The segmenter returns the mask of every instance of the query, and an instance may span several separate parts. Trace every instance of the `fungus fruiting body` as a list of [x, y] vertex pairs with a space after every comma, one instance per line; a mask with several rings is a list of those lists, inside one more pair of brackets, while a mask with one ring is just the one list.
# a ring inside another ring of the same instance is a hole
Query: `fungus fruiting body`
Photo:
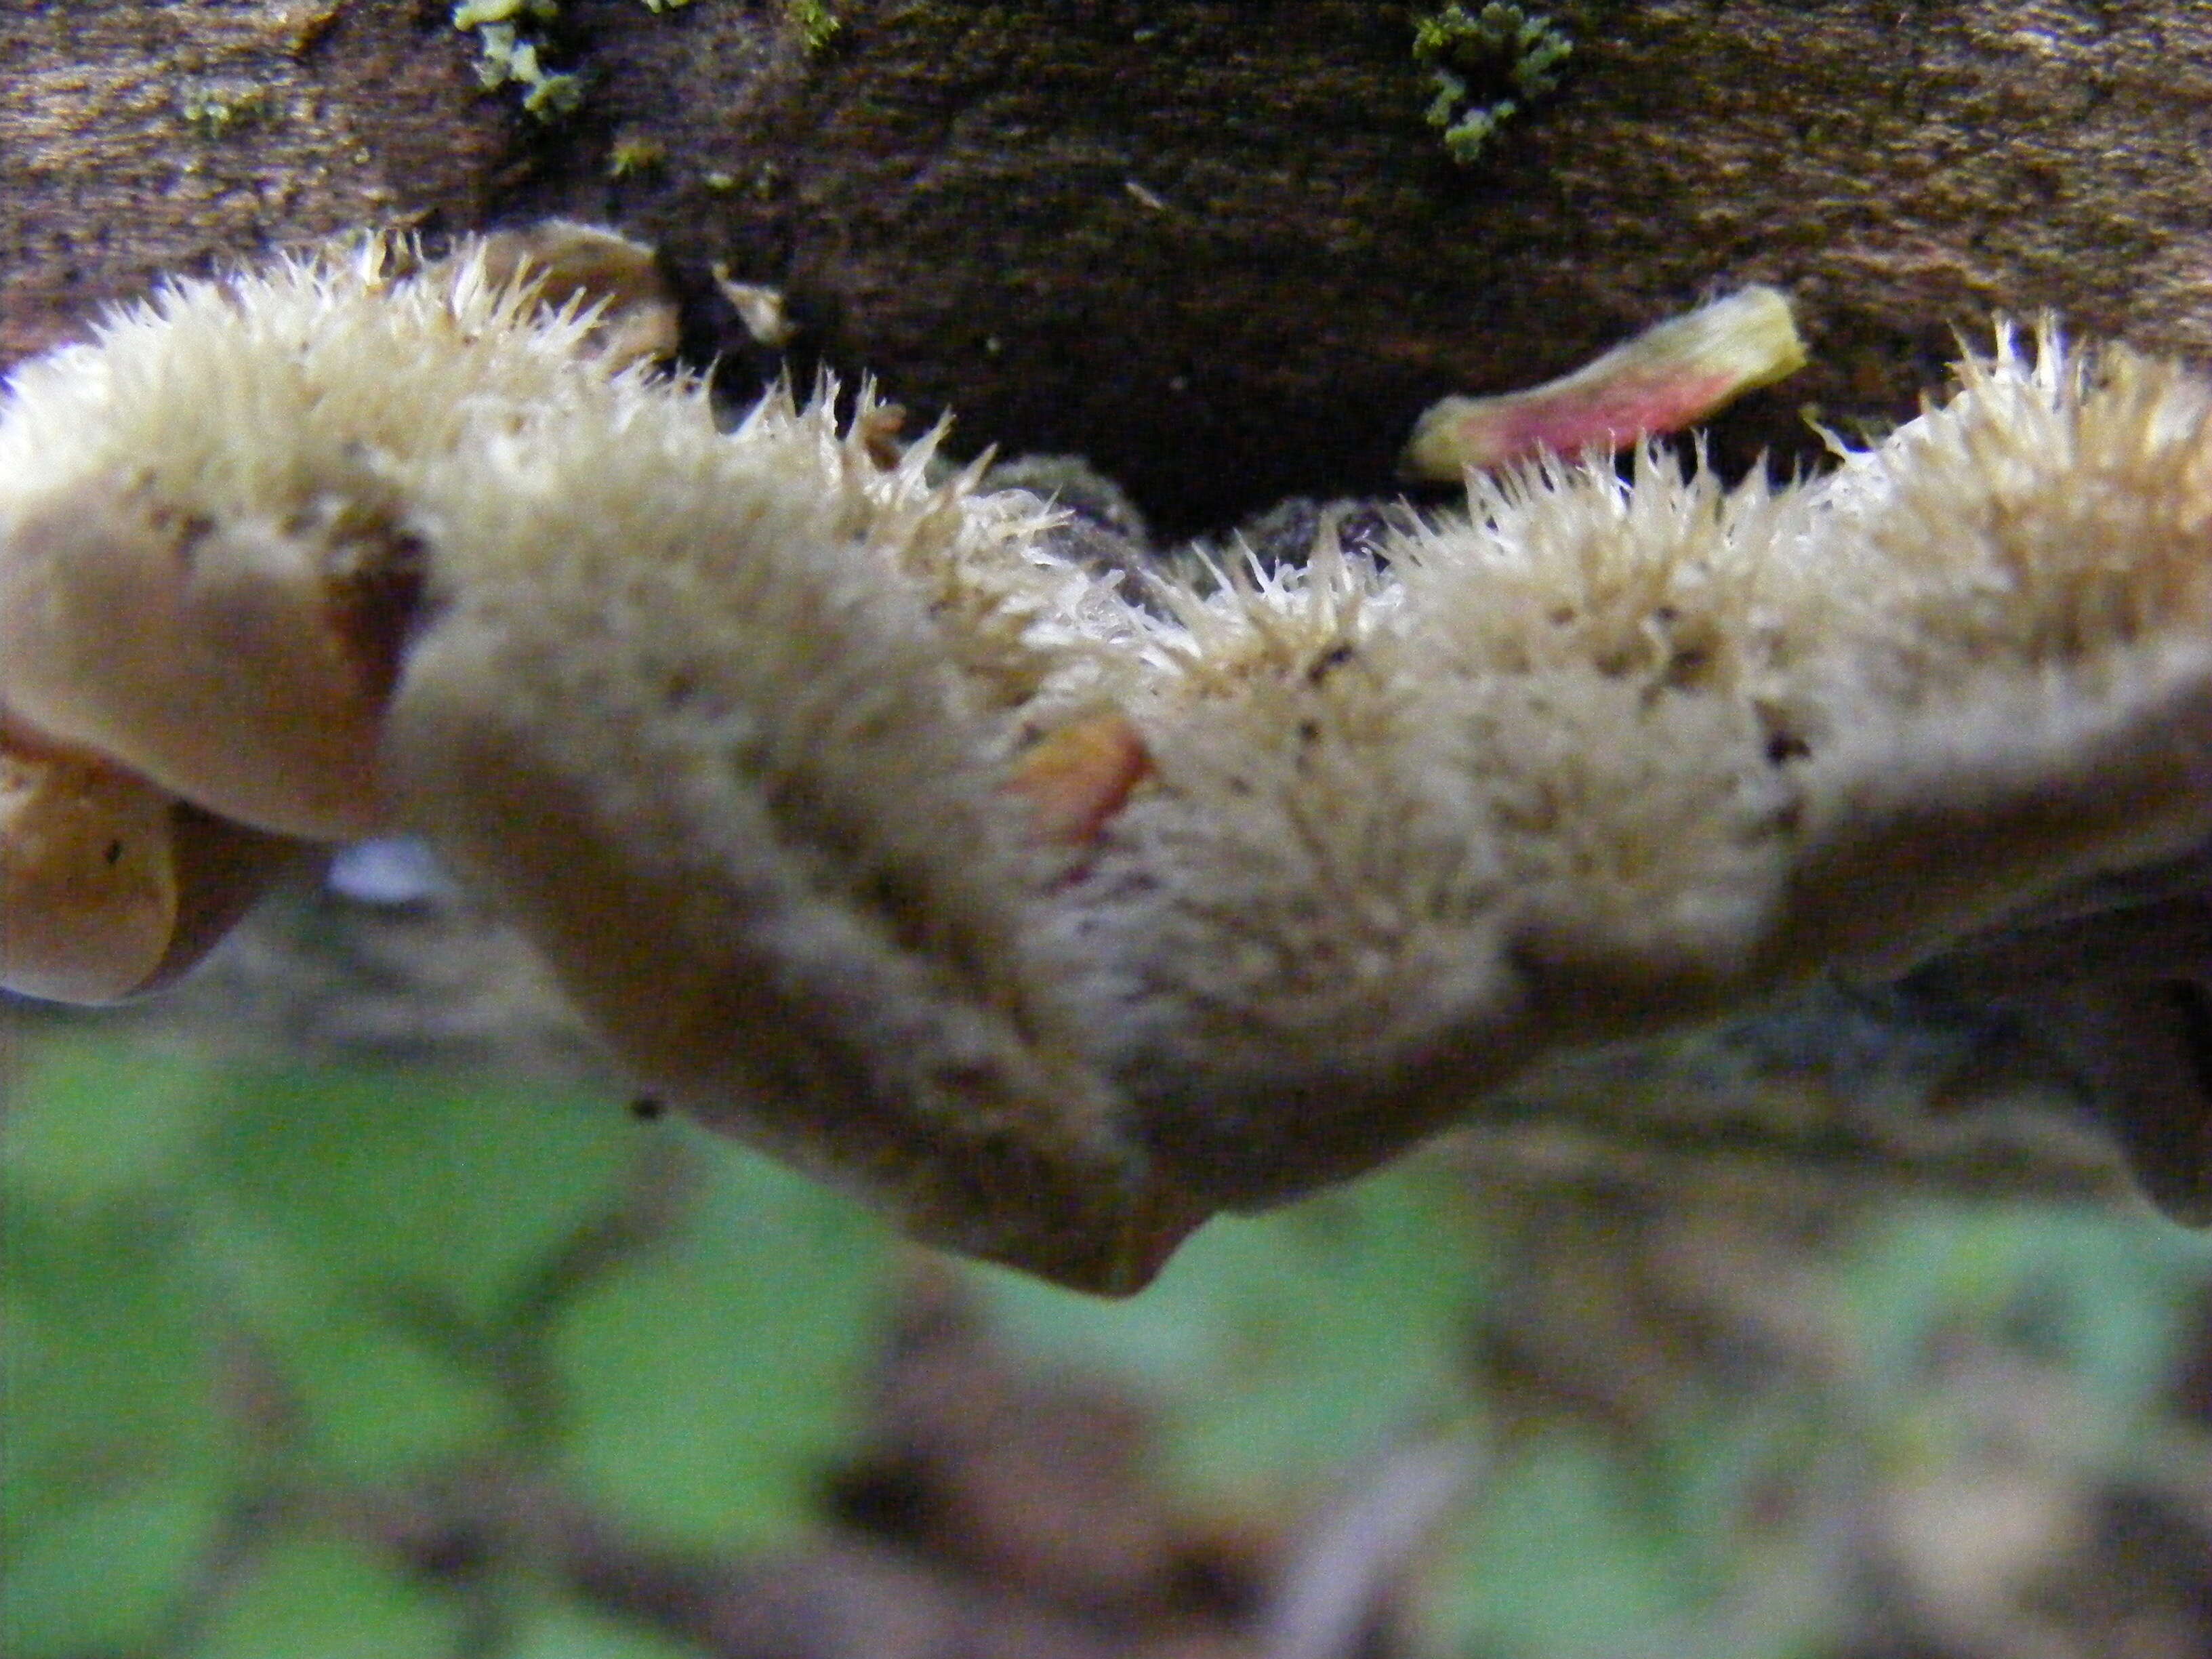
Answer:
[[[55, 746], [20, 728], [0, 729], [0, 980], [27, 994], [60, 1000], [96, 1002], [125, 995], [148, 982], [167, 951], [176, 921], [178, 897], [169, 828], [173, 797], [97, 755]], [[30, 933], [21, 919], [42, 917], [51, 924]]]
[[[0, 707], [88, 779], [81, 814], [11, 809], [58, 877], [11, 877], [1, 928], [107, 939], [101, 950], [0, 952], [19, 988], [100, 1000], [158, 976], [165, 917], [223, 915], [294, 843], [407, 828], [505, 903], [647, 1092], [883, 1201], [921, 1236], [1091, 1289], [1133, 1289], [1206, 1214], [1274, 1202], [1377, 1164], [1548, 1056], [1699, 1023], [1836, 969], [1899, 973], [1960, 935], [2087, 878], [2184, 850], [2212, 829], [2212, 388], [2168, 364], [2001, 338], [1952, 399], [1811, 483], [1735, 487], [1646, 447], [1629, 468], [1549, 458], [1468, 482], [1465, 508], [1388, 530], [1374, 556], [1323, 538], [1302, 568], [1197, 562], [1188, 581], [1096, 559], [1036, 496], [933, 477], [935, 434], [899, 451], [866, 390], [851, 420], [777, 388], [728, 431], [701, 386], [606, 349], [608, 318], [477, 246], [433, 264], [376, 240], [212, 283], [180, 284], [14, 377], [0, 421]], [[64, 840], [118, 816], [234, 849], [102, 894], [77, 881]]]
[[1695, 425], [1744, 392], [1773, 383], [1802, 368], [1807, 359], [1787, 299], [1774, 289], [1754, 285], [1682, 315], [1669, 318], [1574, 372], [1539, 387], [1486, 398], [1444, 397], [1419, 419], [1400, 464], [1404, 477], [1434, 483], [1457, 483], [1470, 471], [1490, 471], [1550, 453], [1575, 454], [1590, 447], [1613, 451]]

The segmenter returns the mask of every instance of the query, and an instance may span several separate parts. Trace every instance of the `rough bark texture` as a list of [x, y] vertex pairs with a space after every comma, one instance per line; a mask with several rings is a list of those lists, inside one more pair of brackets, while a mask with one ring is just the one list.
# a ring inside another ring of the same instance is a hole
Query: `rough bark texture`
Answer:
[[[1428, 125], [1406, 7], [1362, 1], [1129, 0], [1073, 6], [1030, 0], [830, 0], [840, 28], [812, 50], [788, 9], [761, 0], [705, 0], [657, 15], [634, 0], [568, 0], [550, 52], [585, 77], [581, 111], [548, 127], [475, 84], [471, 40], [449, 27], [444, 4], [18, 3], [0, 14], [0, 156], [10, 184], [0, 211], [0, 365], [61, 337], [100, 302], [143, 290], [150, 275], [370, 221], [459, 228], [555, 211], [611, 222], [661, 245], [691, 298], [689, 342], [745, 379], [771, 365], [714, 294], [708, 267], [783, 288], [802, 326], [793, 361], [872, 370], [918, 413], [957, 408], [968, 444], [1085, 453], [1172, 531], [1221, 525], [1289, 492], [1381, 492], [1415, 412], [1445, 391], [1495, 391], [1548, 376], [1712, 287], [1771, 281], [1799, 299], [1816, 367], [1729, 416], [1717, 437], [1723, 458], [1809, 451], [1802, 404], [1834, 421], [1905, 413], [1954, 342], [1992, 312], [2059, 307], [2080, 329], [2191, 354], [2212, 349], [2212, 314], [2198, 296], [2212, 248], [2212, 15], [2179, 1], [1579, 0], [1552, 8], [1576, 38], [1559, 90], [1507, 125], [1475, 166], [1455, 164]], [[613, 175], [615, 147], [659, 159]], [[206, 92], [234, 117], [186, 118]]]
[[0, 7], [0, 365], [66, 339], [102, 306], [143, 294], [161, 272], [192, 269], [367, 223], [406, 223], [433, 216], [465, 225], [486, 215], [520, 176], [514, 122], [479, 94], [450, 28], [413, 7], [321, 0], [285, 6], [230, 0], [151, 6], [131, 0]]

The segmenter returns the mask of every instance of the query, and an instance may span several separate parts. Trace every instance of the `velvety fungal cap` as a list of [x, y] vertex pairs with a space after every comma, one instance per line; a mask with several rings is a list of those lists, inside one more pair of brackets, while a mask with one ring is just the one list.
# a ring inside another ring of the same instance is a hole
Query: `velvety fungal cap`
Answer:
[[[8, 878], [6, 973], [47, 994], [107, 996], [189, 961], [301, 839], [410, 830], [507, 907], [645, 1089], [889, 1208], [921, 1237], [1097, 1291], [1135, 1289], [1208, 1213], [1278, 1202], [1382, 1162], [1557, 1056], [1706, 1022], [1831, 973], [1890, 973], [2087, 878], [2172, 855], [2212, 836], [2212, 391], [2178, 367], [2002, 336], [1950, 398], [1820, 480], [1735, 487], [1644, 445], [1628, 466], [1547, 453], [1469, 480], [1464, 507], [1386, 530], [1376, 557], [1323, 533], [1303, 564], [1208, 550], [1158, 569], [1086, 541], [1038, 496], [933, 466], [940, 432], [902, 448], [875, 396], [775, 388], [731, 431], [695, 381], [620, 371], [588, 278], [559, 307], [490, 276], [482, 246], [427, 266], [400, 245], [371, 242], [213, 283], [181, 284], [15, 377], [0, 416], [0, 701], [82, 766], [11, 757], [0, 847], [31, 849]], [[1753, 292], [1676, 322], [1534, 398], [1589, 439], [1656, 385], [1683, 419], [1686, 365], [1740, 387], [1791, 360], [1786, 307]], [[98, 823], [129, 822], [147, 861], [94, 870]], [[2163, 1158], [2161, 1191], [2212, 1192], [2212, 1173]], [[83, 933], [38, 957], [38, 915], [78, 917]]]
[[357, 836], [382, 823], [374, 758], [379, 711], [391, 684], [418, 550], [409, 521], [411, 469], [504, 410], [549, 410], [605, 377], [581, 353], [592, 321], [581, 307], [547, 311], [529, 283], [495, 283], [479, 253], [424, 272], [404, 245], [369, 238], [349, 251], [211, 282], [180, 283], [105, 320], [93, 341], [26, 365], [11, 378], [0, 414], [0, 699], [56, 737], [111, 754], [178, 794], [240, 821], [309, 839]]

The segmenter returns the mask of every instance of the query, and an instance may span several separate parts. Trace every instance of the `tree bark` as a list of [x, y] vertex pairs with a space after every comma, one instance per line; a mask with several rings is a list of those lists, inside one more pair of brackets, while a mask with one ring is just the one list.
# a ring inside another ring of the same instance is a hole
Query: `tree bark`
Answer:
[[[1389, 493], [1395, 455], [1418, 410], [1443, 392], [1498, 391], [1547, 378], [1711, 289], [1763, 280], [1797, 298], [1815, 366], [1723, 417], [1714, 441], [1724, 461], [1814, 452], [1802, 407], [1834, 423], [1898, 416], [1990, 313], [2059, 309], [2077, 329], [2181, 354], [2212, 349], [2212, 315], [2198, 297], [2212, 249], [2212, 16], [2179, 1], [1584, 0], [1553, 8], [1576, 42], [1559, 88], [1506, 123], [1473, 166], [1454, 162], [1431, 126], [1407, 8], [1351, 0], [1256, 7], [1232, 1], [830, 0], [840, 27], [817, 50], [784, 6], [712, 0], [654, 15], [635, 0], [568, 0], [546, 53], [583, 77], [582, 108], [550, 125], [475, 83], [472, 43], [436, 4], [78, 2], [10, 8], [0, 24], [0, 150], [11, 185], [0, 210], [0, 363], [62, 338], [98, 305], [143, 291], [151, 276], [371, 222], [459, 229], [556, 212], [612, 223], [660, 246], [688, 297], [688, 344], [742, 383], [775, 367], [714, 290], [709, 269], [783, 289], [799, 328], [791, 361], [874, 373], [921, 416], [957, 409], [965, 445], [1085, 453], [1171, 532], [1224, 526], [1285, 494]], [[236, 119], [185, 118], [207, 88]]]

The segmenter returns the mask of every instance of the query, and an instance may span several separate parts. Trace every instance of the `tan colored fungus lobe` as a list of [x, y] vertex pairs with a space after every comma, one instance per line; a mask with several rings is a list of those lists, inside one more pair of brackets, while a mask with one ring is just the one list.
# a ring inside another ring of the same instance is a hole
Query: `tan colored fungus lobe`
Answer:
[[416, 645], [391, 709], [385, 753], [399, 811], [462, 870], [504, 898], [569, 989], [655, 1095], [891, 1207], [921, 1237], [1097, 1290], [1135, 1289], [1206, 1210], [1153, 1173], [1118, 1121], [1120, 1093], [1084, 1060], [1078, 1010], [1062, 1000], [1033, 931], [1040, 893], [1026, 816], [1004, 794], [1002, 759], [1026, 703], [1092, 654], [1056, 646], [1066, 623], [1044, 600], [1074, 576], [1034, 558], [1041, 509], [1026, 495], [986, 501], [928, 482], [928, 439], [886, 467], [869, 400], [842, 430], [827, 397], [808, 410], [773, 394], [732, 434], [716, 431], [702, 390], [623, 385], [604, 399], [531, 413], [517, 440], [425, 466], [419, 483], [436, 557], [436, 620]]
[[0, 699], [52, 736], [106, 753], [208, 811], [286, 836], [331, 841], [372, 833], [386, 823], [378, 778], [379, 732], [424, 574], [412, 468], [498, 426], [501, 410], [556, 404], [672, 341], [673, 310], [645, 248], [605, 233], [557, 222], [532, 234], [509, 234], [426, 265], [410, 244], [369, 238], [258, 274], [173, 288], [104, 324], [99, 340], [25, 365], [10, 380], [0, 459]]
[[288, 836], [330, 841], [373, 833], [384, 821], [377, 778], [377, 737], [416, 578], [410, 541], [382, 514], [331, 500], [303, 501], [294, 517], [217, 517], [189, 512], [118, 472], [61, 491], [15, 518], [0, 573], [0, 696], [50, 732], [107, 754], [222, 814]]
[[562, 219], [551, 219], [523, 228], [498, 231], [464, 247], [463, 260], [480, 260], [483, 280], [496, 288], [529, 283], [547, 306], [592, 309], [594, 318], [586, 344], [612, 369], [672, 358], [678, 348], [681, 321], [674, 297], [659, 270], [653, 248], [605, 228]]
[[2114, 350], [2090, 358], [2046, 336], [2031, 356], [2004, 336], [1994, 359], [1965, 366], [1961, 393], [1822, 480], [1778, 490], [1756, 479], [1736, 489], [1647, 452], [1626, 481], [1607, 464], [1553, 463], [1471, 484], [1468, 512], [1384, 540], [1387, 569], [1336, 556], [1247, 577], [1182, 609], [1193, 641], [1176, 667], [1188, 696], [1132, 701], [1157, 776], [1111, 823], [1078, 902], [1109, 1068], [1139, 1100], [1136, 1120], [1174, 1178], [1237, 1205], [1270, 1202], [1370, 1166], [1553, 1054], [1707, 1022], [1830, 972], [1897, 973], [1960, 935], [2097, 872], [2178, 854], [2212, 832], [2212, 392], [2182, 369]]
[[192, 965], [221, 939], [296, 855], [296, 847], [201, 812], [102, 756], [52, 742], [16, 721], [0, 718], [0, 987], [23, 994], [68, 1002], [105, 1003], [155, 988]]
[[151, 979], [169, 950], [179, 907], [171, 830], [174, 797], [100, 756], [36, 739], [19, 725], [0, 724], [0, 986], [21, 994], [73, 1002], [104, 1002], [127, 995]]

